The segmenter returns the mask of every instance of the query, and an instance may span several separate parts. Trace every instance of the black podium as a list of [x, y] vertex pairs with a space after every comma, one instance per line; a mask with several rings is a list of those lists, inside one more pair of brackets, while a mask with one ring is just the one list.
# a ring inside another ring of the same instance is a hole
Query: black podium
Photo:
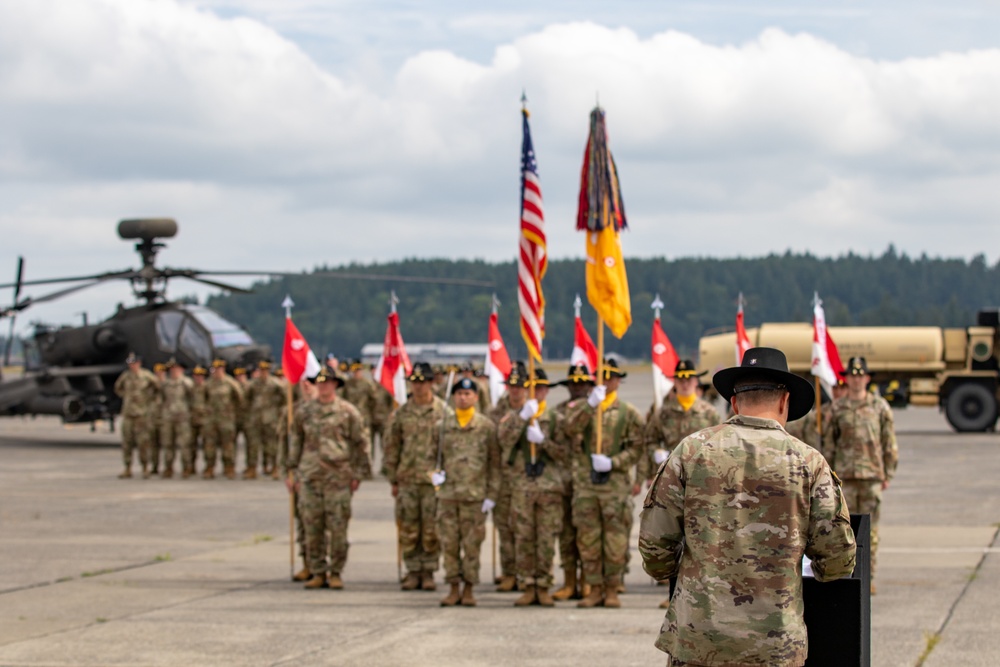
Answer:
[[870, 527], [870, 514], [852, 515], [851, 520], [857, 546], [857, 560], [854, 572], [850, 577], [822, 584], [809, 576], [803, 579], [804, 614], [808, 633], [809, 651], [805, 666], [810, 667], [871, 667]]

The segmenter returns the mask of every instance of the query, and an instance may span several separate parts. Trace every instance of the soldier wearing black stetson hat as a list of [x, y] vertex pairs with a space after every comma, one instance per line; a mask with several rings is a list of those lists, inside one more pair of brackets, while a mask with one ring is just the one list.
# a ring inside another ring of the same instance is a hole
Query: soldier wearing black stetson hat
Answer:
[[744, 354], [741, 366], [716, 373], [713, 385], [729, 401], [735, 414], [723, 424], [703, 430], [684, 439], [659, 469], [644, 502], [638, 546], [646, 573], [661, 581], [677, 575], [677, 584], [656, 646], [683, 664], [804, 664], [807, 652], [807, 635], [803, 612], [801, 563], [804, 554], [811, 558], [815, 579], [821, 583], [849, 575], [854, 569], [856, 548], [848, 511], [837, 480], [821, 453], [784, 432], [783, 426], [789, 416], [802, 417], [813, 402], [811, 383], [789, 372], [784, 354], [772, 348], [752, 348]]

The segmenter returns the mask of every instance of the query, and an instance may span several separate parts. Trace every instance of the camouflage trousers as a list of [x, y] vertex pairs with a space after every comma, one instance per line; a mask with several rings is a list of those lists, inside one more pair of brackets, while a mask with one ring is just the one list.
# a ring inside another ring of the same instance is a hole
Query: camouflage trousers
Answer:
[[585, 584], [599, 585], [612, 578], [621, 577], [624, 573], [629, 540], [628, 523], [629, 508], [625, 498], [609, 494], [576, 495], [573, 500], [573, 522], [577, 529], [577, 539]]
[[346, 563], [348, 551], [348, 525], [351, 515], [351, 487], [328, 480], [304, 479], [301, 484], [298, 501], [305, 539], [307, 565], [311, 574], [341, 574]]
[[518, 577], [523, 584], [548, 588], [553, 585], [552, 571], [555, 552], [555, 541], [560, 532], [562, 520], [562, 495], [558, 492], [529, 491], [514, 493], [512, 503], [512, 524], [515, 535], [516, 568]]
[[161, 426], [159, 431], [160, 443], [163, 453], [164, 470], [172, 470], [178, 449], [180, 449], [184, 469], [188, 469], [186, 461], [184, 461], [185, 451], [190, 452], [193, 435], [190, 419], [166, 420]]
[[493, 512], [493, 518], [499, 537], [499, 550], [501, 570], [501, 575], [505, 577], [516, 576], [515, 553], [515, 536], [511, 521], [512, 489], [509, 482], [501, 482], [501, 488]]
[[436, 524], [437, 518], [437, 500], [434, 487], [429, 484], [399, 485], [395, 508], [399, 533], [398, 537], [403, 560], [408, 571], [413, 573], [434, 572], [438, 569], [440, 547]]
[[298, 547], [298, 553], [307, 569], [309, 564], [306, 547], [305, 532], [300, 509], [300, 501], [301, 493], [294, 493], [290, 496], [292, 504], [294, 518], [295, 532], [295, 540]]
[[124, 416], [121, 425], [123, 460], [126, 468], [130, 468], [132, 464], [135, 450], [138, 450], [138, 454], [141, 465], [145, 467], [149, 464], [152, 451], [153, 424], [151, 419], [146, 417], [134, 417]]
[[579, 566], [579, 553], [577, 543], [577, 533], [572, 518], [573, 497], [571, 484], [567, 484], [562, 494], [562, 527], [559, 536], [559, 549], [561, 565], [565, 570], [576, 570]]
[[245, 431], [246, 445], [246, 469], [257, 468], [262, 462], [264, 470], [271, 471], [277, 462], [279, 428], [277, 423], [253, 420], [248, 425]]
[[182, 470], [194, 472], [199, 448], [199, 444], [202, 439], [202, 435], [204, 428], [200, 423], [192, 419], [191, 426], [191, 436], [186, 442], [182, 442], [180, 454]]
[[149, 460], [152, 472], [158, 472], [161, 455], [161, 439], [162, 425], [159, 419], [155, 419], [151, 437], [151, 446]]
[[870, 560], [871, 580], [875, 580], [878, 542], [879, 544], [878, 526], [882, 496], [882, 482], [878, 480], [859, 480], [847, 479], [842, 481], [842, 491], [844, 499], [850, 512], [856, 514], [869, 514], [871, 527], [870, 542]]
[[445, 580], [449, 583], [457, 583], [463, 581], [472, 584], [479, 584], [480, 556], [481, 545], [485, 538], [485, 514], [481, 511], [482, 501], [439, 500], [437, 510], [437, 526], [443, 560]]
[[227, 468], [235, 468], [236, 450], [236, 427], [235, 422], [228, 420], [219, 420], [209, 419], [204, 426], [203, 432], [204, 444], [204, 461], [206, 470], [214, 470], [217, 459], [217, 450], [221, 449], [223, 465]]

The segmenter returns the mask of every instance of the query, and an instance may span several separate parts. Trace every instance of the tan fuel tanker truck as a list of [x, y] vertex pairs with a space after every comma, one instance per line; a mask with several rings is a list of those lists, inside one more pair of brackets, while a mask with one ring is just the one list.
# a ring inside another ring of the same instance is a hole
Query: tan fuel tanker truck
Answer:
[[[873, 379], [885, 397], [895, 406], [916, 405], [939, 406], [955, 431], [971, 432], [995, 430], [1000, 402], [1000, 308], [979, 311], [976, 326], [966, 328], [908, 327], [828, 327], [843, 362], [853, 356], [865, 356]], [[811, 365], [812, 323], [766, 323], [747, 331], [752, 345], [778, 348], [786, 354], [791, 371], [809, 377]], [[735, 332], [705, 335], [700, 341], [699, 368], [712, 374], [735, 363]]]

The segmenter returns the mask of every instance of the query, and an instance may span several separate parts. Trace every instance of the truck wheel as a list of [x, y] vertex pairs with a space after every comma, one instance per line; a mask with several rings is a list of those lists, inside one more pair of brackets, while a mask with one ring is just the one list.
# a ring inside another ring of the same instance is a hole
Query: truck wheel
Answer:
[[946, 418], [955, 430], [961, 432], [981, 432], [990, 429], [995, 423], [997, 419], [997, 406], [996, 399], [987, 386], [977, 383], [967, 382], [959, 385], [950, 392], [946, 404]]

